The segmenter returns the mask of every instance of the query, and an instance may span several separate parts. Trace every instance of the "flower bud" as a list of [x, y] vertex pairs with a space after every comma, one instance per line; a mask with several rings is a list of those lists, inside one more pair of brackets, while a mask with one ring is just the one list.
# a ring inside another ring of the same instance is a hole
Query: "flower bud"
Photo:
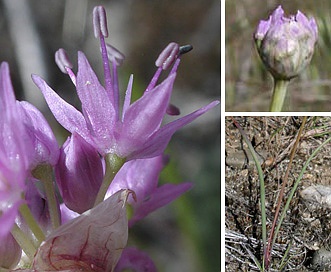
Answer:
[[288, 18], [284, 16], [284, 11], [280, 5], [271, 15], [267, 21], [261, 20], [255, 32], [254, 37], [258, 52], [264, 64], [274, 77], [278, 79], [288, 80], [296, 76], [310, 63], [314, 50], [314, 46], [317, 40], [318, 32], [316, 23], [314, 18], [308, 19], [304, 14], [298, 11], [296, 15]]
[[11, 234], [12, 233], [9, 233], [5, 236], [1, 237], [0, 242], [0, 269], [2, 272], [1, 268], [8, 268], [6, 269], [14, 268], [18, 263], [20, 259], [22, 251], [20, 247], [16, 241]]
[[76, 212], [81, 213], [93, 207], [94, 202], [103, 178], [103, 169], [101, 160], [97, 151], [82, 138], [78, 134], [74, 133], [64, 144], [61, 149], [59, 161], [56, 167], [55, 172], [60, 192], [64, 202], [68, 208]]

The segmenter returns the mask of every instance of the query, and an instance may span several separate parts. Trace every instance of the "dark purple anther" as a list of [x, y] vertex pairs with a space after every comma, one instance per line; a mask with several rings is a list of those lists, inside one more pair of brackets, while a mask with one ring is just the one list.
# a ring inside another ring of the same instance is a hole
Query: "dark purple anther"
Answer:
[[185, 46], [180, 46], [179, 49], [179, 55], [181, 55], [185, 54], [189, 52], [193, 49], [193, 46], [191, 45], [183, 45]]
[[108, 37], [108, 35], [107, 20], [105, 8], [101, 6], [96, 6], [93, 11], [93, 20], [94, 30], [94, 34], [96, 38], [100, 38], [100, 32], [103, 37]]
[[71, 69], [73, 66], [69, 59], [65, 50], [61, 48], [55, 53], [55, 61], [59, 68], [63, 73], [67, 74], [67, 72], [66, 67]]
[[179, 52], [179, 46], [177, 43], [173, 42], [172, 42], [162, 51], [155, 63], [156, 66], [159, 67], [163, 66], [162, 67], [163, 70], [166, 70], [173, 64], [177, 57]]
[[180, 111], [179, 108], [172, 104], [169, 104], [167, 108], [166, 113], [171, 116], [175, 116], [180, 115]]

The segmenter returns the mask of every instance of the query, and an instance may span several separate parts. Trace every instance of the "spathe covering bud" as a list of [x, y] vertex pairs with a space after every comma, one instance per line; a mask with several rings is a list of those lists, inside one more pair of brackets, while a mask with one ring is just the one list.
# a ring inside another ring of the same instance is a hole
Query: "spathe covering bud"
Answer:
[[37, 271], [61, 271], [65, 270], [72, 271], [113, 271], [121, 255], [123, 249], [126, 245], [128, 236], [128, 224], [125, 205], [127, 198], [130, 193], [135, 194], [131, 190], [120, 190], [94, 208], [63, 225], [54, 231], [39, 248], [34, 259], [33, 268]]
[[264, 64], [276, 79], [288, 80], [298, 75], [310, 63], [314, 50], [314, 46], [318, 37], [318, 32], [316, 23], [314, 18], [309, 19], [302, 13], [299, 10], [296, 15], [291, 15], [289, 18], [284, 16], [284, 12], [281, 6], [277, 6], [279, 7], [272, 13], [267, 21], [261, 20], [255, 32], [254, 37], [258, 52]]

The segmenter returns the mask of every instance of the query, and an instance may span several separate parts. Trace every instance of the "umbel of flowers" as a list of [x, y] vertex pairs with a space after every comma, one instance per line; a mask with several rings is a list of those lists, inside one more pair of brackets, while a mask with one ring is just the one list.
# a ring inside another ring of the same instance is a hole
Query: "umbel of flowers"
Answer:
[[[163, 118], [166, 114], [179, 115], [179, 109], [169, 103], [181, 56], [191, 50], [191, 46], [181, 46], [171, 42], [162, 52], [156, 61], [157, 71], [140, 99], [131, 103], [133, 76], [128, 80], [123, 107], [119, 105], [119, 90], [117, 70], [125, 57], [116, 49], [106, 43], [105, 39], [108, 35], [105, 9], [100, 6], [93, 10], [94, 35], [100, 40], [102, 61], [104, 72], [104, 85], [99, 82], [84, 53], [78, 52], [78, 74], [73, 72], [71, 63], [63, 48], [56, 52], [56, 62], [62, 71], [70, 76], [81, 103], [81, 112], [65, 101], [39, 76], [33, 74], [32, 79], [41, 91], [51, 111], [59, 123], [72, 134], [60, 148], [52, 131], [42, 114], [32, 105], [25, 101], [16, 101], [10, 77], [8, 64], [3, 62], [0, 67], [0, 260], [0, 271], [121, 271], [127, 269], [138, 271], [156, 271], [156, 267], [147, 254], [135, 248], [126, 247], [129, 228], [150, 213], [172, 201], [192, 187], [192, 183], [170, 184], [158, 185], [159, 175], [169, 158], [163, 153], [173, 134], [179, 129], [217, 105], [217, 100], [168, 124], [162, 125]], [[133, 212], [129, 219], [126, 213], [126, 205], [130, 205]], [[165, 79], [159, 83], [160, 74], [169, 71]], [[56, 191], [61, 194], [58, 198]]]

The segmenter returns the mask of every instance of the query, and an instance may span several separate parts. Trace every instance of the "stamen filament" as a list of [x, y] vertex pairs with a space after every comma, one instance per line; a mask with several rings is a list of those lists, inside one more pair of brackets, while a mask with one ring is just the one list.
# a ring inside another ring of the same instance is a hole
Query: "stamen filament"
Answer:
[[53, 228], [55, 229], [60, 226], [60, 217], [59, 212], [57, 206], [57, 202], [56, 198], [55, 193], [52, 176], [52, 167], [49, 165], [42, 165], [37, 167], [37, 168], [33, 170], [33, 176], [43, 182], [47, 199], [47, 201], [49, 209], [50, 217]]
[[45, 236], [42, 230], [37, 222], [34, 217], [30, 209], [27, 204], [25, 204], [25, 203], [21, 205], [19, 209], [20, 213], [24, 219], [26, 223], [36, 238], [38, 242], [39, 246], [45, 239]]
[[33, 243], [32, 242], [18, 226], [15, 222], [11, 230], [11, 233], [19, 245], [25, 253], [29, 259], [30, 260], [32, 261], [37, 250], [37, 249]]

